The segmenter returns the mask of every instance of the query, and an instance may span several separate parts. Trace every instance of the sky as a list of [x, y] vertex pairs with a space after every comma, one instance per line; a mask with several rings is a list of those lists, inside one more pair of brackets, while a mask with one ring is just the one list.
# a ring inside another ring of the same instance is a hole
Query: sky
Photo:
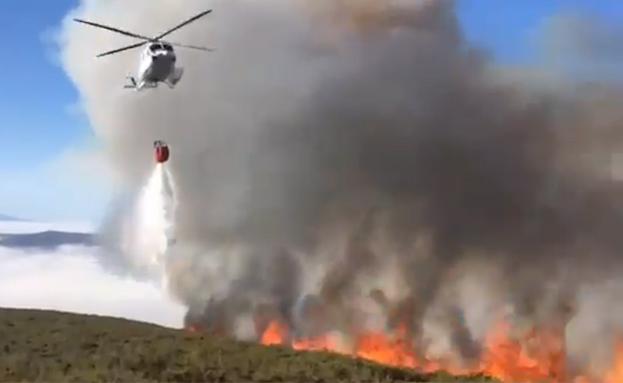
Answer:
[[[88, 120], [80, 111], [78, 93], [61, 68], [53, 38], [64, 16], [78, 4], [78, 0], [3, 0], [0, 4], [0, 29], [3, 35], [3, 76], [0, 102], [0, 213], [36, 220], [86, 221], [97, 222], [103, 217], [112, 194], [111, 185], [100, 172], [95, 172], [89, 166], [97, 163], [96, 151], [98, 143], [90, 128]], [[459, 18], [468, 40], [487, 50], [499, 62], [513, 64], [525, 64], [537, 59], [534, 35], [554, 16], [567, 12], [590, 14], [614, 25], [623, 22], [623, 3], [619, 0], [533, 0], [511, 1], [489, 0], [457, 0]]]
[[41, 1], [37, 0], [3, 0], [0, 6], [0, 28], [4, 37], [2, 57], [11, 58], [2, 60], [3, 72], [2, 91], [0, 95], [0, 180], [0, 213], [31, 219], [50, 220], [99, 220], [103, 212], [108, 194], [101, 186], [106, 184], [98, 182], [65, 165], [81, 153], [96, 145], [95, 139], [91, 133], [87, 119], [78, 112], [78, 93], [63, 71], [54, 42], [54, 36], [65, 14], [78, 4], [76, 0]]

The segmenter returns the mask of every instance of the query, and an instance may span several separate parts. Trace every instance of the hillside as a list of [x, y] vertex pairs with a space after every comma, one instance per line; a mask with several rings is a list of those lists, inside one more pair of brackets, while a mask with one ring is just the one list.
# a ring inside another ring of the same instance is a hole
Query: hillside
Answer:
[[0, 381], [63, 381], [90, 382], [94, 381], [179, 382], [219, 381], [224, 382], [332, 382], [341, 381], [372, 382], [421, 382], [458, 380], [443, 376], [421, 375], [411, 371], [389, 368], [362, 361], [324, 353], [299, 353], [285, 349], [238, 342], [119, 319], [44, 311], [0, 309]]

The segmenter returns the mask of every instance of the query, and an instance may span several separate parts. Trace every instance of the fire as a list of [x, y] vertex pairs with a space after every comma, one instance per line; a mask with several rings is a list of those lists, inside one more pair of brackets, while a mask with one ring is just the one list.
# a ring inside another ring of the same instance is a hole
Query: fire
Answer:
[[485, 374], [505, 382], [538, 382], [543, 381], [564, 383], [565, 357], [565, 350], [562, 335], [554, 332], [532, 330], [520, 340], [513, 339], [510, 335], [510, 325], [503, 323], [494, 329], [488, 338], [486, 344], [486, 351], [481, 363], [481, 371]]
[[[326, 351], [349, 355], [396, 367], [417, 368], [427, 371], [436, 371], [441, 368], [432, 362], [418, 363], [418, 359], [412, 347], [406, 330], [398, 329], [392, 336], [381, 332], [365, 332], [356, 337], [352, 350], [344, 350], [337, 338], [328, 335], [324, 335], [314, 338], [293, 340], [290, 345], [294, 350], [305, 351]], [[285, 345], [288, 332], [288, 328], [278, 321], [271, 321], [263, 333], [260, 342], [265, 345]]]
[[614, 365], [611, 371], [606, 375], [605, 382], [608, 383], [619, 383], [623, 382], [623, 341], [618, 343], [614, 359]]
[[418, 367], [417, 360], [413, 349], [410, 345], [406, 331], [397, 331], [393, 339], [382, 333], [374, 332], [363, 334], [357, 340], [354, 354], [358, 357], [374, 361], [379, 363], [397, 367], [401, 367], [414, 368]]
[[262, 335], [261, 339], [261, 343], [265, 345], [284, 345], [287, 337], [288, 331], [287, 327], [278, 321], [271, 321], [266, 329]]
[[389, 332], [371, 331], [361, 333], [355, 336], [350, 348], [346, 351], [335, 336], [323, 335], [316, 338], [289, 340], [289, 328], [280, 321], [271, 321], [261, 336], [261, 343], [265, 345], [287, 345], [296, 350], [305, 351], [328, 351], [352, 356], [391, 366], [415, 369], [425, 372], [447, 371], [456, 375], [465, 375], [480, 374], [495, 378], [507, 383], [623, 383], [623, 341], [618, 344], [613, 367], [599, 379], [578, 376], [570, 377], [566, 376], [564, 335], [559, 329], [533, 329], [519, 336], [513, 336], [510, 325], [504, 322], [496, 326], [486, 338], [480, 362], [470, 368], [458, 368], [446, 362], [430, 360], [417, 355], [405, 326]]

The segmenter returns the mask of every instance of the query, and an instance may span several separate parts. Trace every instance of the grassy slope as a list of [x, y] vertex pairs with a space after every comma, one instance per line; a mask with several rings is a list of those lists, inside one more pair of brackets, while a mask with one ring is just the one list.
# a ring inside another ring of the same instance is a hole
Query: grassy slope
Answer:
[[154, 382], [172, 381], [181, 382], [216, 381], [247, 382], [325, 382], [346, 381], [365, 382], [398, 381], [423, 382], [435, 380], [449, 381], [449, 377], [420, 375], [414, 372], [389, 368], [358, 360], [322, 353], [297, 353], [283, 348], [267, 347], [198, 335], [194, 335], [157, 326], [118, 319], [42, 311], [0, 309], [0, 381], [89, 382], [93, 381]]

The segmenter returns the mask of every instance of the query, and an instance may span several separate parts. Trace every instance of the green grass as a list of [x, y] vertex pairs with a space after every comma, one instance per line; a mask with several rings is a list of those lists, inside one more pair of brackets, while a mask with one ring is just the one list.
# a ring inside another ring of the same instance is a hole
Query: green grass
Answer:
[[[428, 375], [406, 370], [391, 368], [364, 361], [326, 353], [296, 352], [281, 347], [268, 347], [169, 329], [153, 325], [118, 319], [44, 311], [0, 309], [0, 381], [7, 382], [212, 382], [401, 382], [468, 381], [441, 375]], [[469, 381], [480, 381], [485, 379], [476, 377]]]

